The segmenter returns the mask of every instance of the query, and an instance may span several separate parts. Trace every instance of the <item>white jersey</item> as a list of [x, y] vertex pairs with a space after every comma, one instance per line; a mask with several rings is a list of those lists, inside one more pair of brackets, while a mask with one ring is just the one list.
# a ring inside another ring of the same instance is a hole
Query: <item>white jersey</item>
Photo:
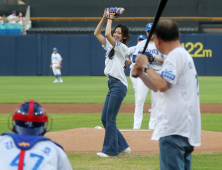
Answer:
[[[131, 46], [133, 47], [129, 47], [128, 50], [128, 58], [132, 61], [133, 57], [132, 59], [133, 55], [133, 54], [136, 48], [136, 46]], [[132, 62], [132, 64], [130, 65], [130, 69], [132, 69], [133, 65], [134, 65], [136, 64]]]
[[[19, 160], [21, 160], [19, 155], [22, 154], [21, 150], [23, 150], [25, 155], [24, 158], [24, 163], [23, 170], [72, 170], [72, 168], [66, 155], [62, 148], [61, 148], [55, 144], [55, 143], [50, 140], [45, 140], [39, 141], [34, 144], [27, 142], [21, 141], [21, 139], [14, 139], [17, 138], [21, 138], [19, 137], [15, 137], [15, 138], [8, 135], [3, 135], [5, 136], [0, 136], [0, 170], [18, 170], [19, 162]], [[33, 141], [40, 138], [45, 139], [49, 139], [42, 136], [39, 137], [37, 136], [22, 135], [14, 134], [14, 136], [25, 136], [25, 138], [29, 137], [29, 139], [25, 141]], [[16, 146], [20, 146], [24, 148], [32, 146], [33, 147], [27, 150], [23, 149], [20, 149]]]
[[57, 65], [61, 63], [60, 62], [62, 59], [61, 55], [58, 53], [54, 54], [53, 52], [51, 56], [52, 64], [53, 64]]
[[25, 20], [24, 17], [20, 17], [20, 19], [18, 16], [18, 23], [21, 25], [23, 25], [23, 21]]
[[[162, 54], [157, 50], [154, 42], [151, 43], [150, 41], [146, 50], [146, 52], [148, 52], [152, 54], [154, 56], [160, 58], [165, 59], [165, 55]], [[135, 59], [139, 51], [143, 51], [144, 48], [146, 43], [146, 40], [142, 40], [144, 41], [139, 42], [137, 45], [135, 50], [133, 54], [133, 60], [131, 61], [135, 62]], [[161, 62], [152, 62], [152, 68], [157, 71], [161, 70], [162, 64]]]
[[158, 140], [162, 137], [172, 135], [178, 135], [186, 137], [189, 139], [189, 143], [193, 146], [201, 146], [201, 123], [200, 114], [199, 91], [199, 86], [197, 76], [197, 74], [193, 60], [189, 53], [182, 47], [178, 47], [170, 52], [167, 56], [165, 60], [161, 71], [161, 75], [165, 80], [171, 84], [171, 88], [165, 92], [159, 93], [157, 103], [157, 113], [156, 128], [153, 134], [152, 140]]
[[[10, 15], [8, 16], [8, 21], [12, 22], [13, 23], [17, 22], [17, 16]], [[12, 21], [11, 19], [13, 19]], [[11, 20], [11, 21], [10, 21]]]
[[126, 56], [127, 58], [128, 52], [128, 47], [124, 44], [120, 42], [117, 40], [115, 40], [115, 45], [114, 49], [115, 51], [112, 59], [109, 59], [108, 55], [113, 47], [106, 38], [105, 40], [105, 47], [103, 44], [103, 48], [107, 51], [105, 57], [105, 65], [104, 74], [107, 76], [111, 76], [118, 79], [128, 88], [128, 85], [124, 70], [125, 66]]

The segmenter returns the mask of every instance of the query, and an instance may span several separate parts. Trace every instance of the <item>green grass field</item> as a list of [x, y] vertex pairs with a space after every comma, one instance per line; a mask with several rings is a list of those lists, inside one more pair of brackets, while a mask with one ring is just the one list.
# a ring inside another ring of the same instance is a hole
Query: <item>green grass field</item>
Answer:
[[[37, 100], [41, 103], [103, 103], [108, 90], [107, 83], [107, 78], [103, 76], [97, 77], [63, 77], [64, 83], [53, 84], [54, 77], [43, 77], [0, 77], [0, 103], [20, 103], [27, 99], [33, 98]], [[159, 169], [159, 165], [158, 154], [142, 153], [134, 153], [112, 159], [102, 159], [96, 156], [96, 153], [67, 153], [67, 154], [72, 165], [73, 169], [88, 170], [97, 170], [116, 169], [120, 170], [124, 169], [131, 170], [155, 170]], [[102, 126], [100, 119], [102, 113], [90, 114], [56, 114], [50, 113], [49, 115], [53, 117], [53, 131], [58, 131], [82, 127], [89, 127]], [[222, 77], [199, 77], [200, 91], [200, 99], [201, 103], [222, 103]], [[219, 170], [222, 166], [222, 153], [213, 153], [209, 154], [193, 154], [192, 170]], [[202, 130], [222, 132], [222, 114], [201, 114]], [[117, 119], [117, 124], [118, 128], [131, 129], [133, 124], [133, 113], [119, 113]], [[126, 98], [125, 98], [123, 103], [134, 103], [134, 94], [131, 81], [128, 76], [129, 88]], [[8, 114], [0, 114], [0, 133], [9, 131], [7, 127], [7, 118]], [[141, 128], [148, 129], [149, 114], [144, 114], [143, 122]], [[146, 103], [150, 103], [150, 92], [146, 98]]]
[[[26, 99], [33, 98], [37, 100], [41, 103], [103, 103], [108, 90], [107, 83], [107, 78], [104, 76], [84, 76], [80, 77], [74, 76], [63, 77], [64, 83], [57, 83], [53, 84], [54, 77], [50, 76], [28, 77], [16, 77], [13, 76], [9, 77], [0, 77], [0, 103], [20, 103]], [[222, 77], [199, 77], [200, 91], [200, 103], [222, 103]], [[134, 103], [134, 93], [131, 82], [129, 77], [127, 77], [129, 85], [128, 92], [123, 102], [124, 103]], [[146, 103], [150, 103], [150, 92], [149, 92], [146, 99]]]
[[[101, 120], [101, 113], [94, 113], [92, 114], [49, 114], [53, 119], [53, 127], [52, 131], [58, 131], [77, 128], [88, 127], [102, 126]], [[222, 127], [221, 129], [222, 121], [222, 114], [202, 114], [201, 116], [202, 130], [221, 132], [222, 132]], [[118, 128], [123, 129], [132, 129], [133, 123], [133, 113], [119, 113], [117, 117], [117, 124]], [[0, 114], [0, 134], [7, 131], [9, 132], [8, 127], [8, 115], [10, 114]], [[149, 119], [150, 114], [144, 114], [141, 129], [148, 129], [148, 125]]]

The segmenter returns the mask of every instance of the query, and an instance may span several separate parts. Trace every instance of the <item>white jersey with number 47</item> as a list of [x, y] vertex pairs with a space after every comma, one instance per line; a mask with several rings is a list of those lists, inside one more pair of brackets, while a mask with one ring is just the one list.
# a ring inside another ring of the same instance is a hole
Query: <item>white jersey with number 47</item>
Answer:
[[[25, 150], [24, 163], [23, 170], [72, 170], [72, 168], [66, 155], [62, 148], [61, 148], [55, 144], [55, 143], [50, 140], [44, 140], [42, 141], [36, 142], [33, 147], [27, 150]], [[18, 170], [19, 168], [19, 164], [21, 149], [19, 149], [16, 145], [16, 139], [14, 143], [14, 141], [12, 137], [8, 135], [3, 135], [5, 136], [0, 136], [0, 170]], [[26, 147], [28, 147], [32, 144], [28, 142], [18, 142], [18, 145], [25, 148]], [[31, 137], [34, 141], [36, 136], [31, 136]], [[19, 135], [17, 135], [18, 137], [19, 139]], [[28, 135], [24, 135], [22, 136], [26, 136]]]

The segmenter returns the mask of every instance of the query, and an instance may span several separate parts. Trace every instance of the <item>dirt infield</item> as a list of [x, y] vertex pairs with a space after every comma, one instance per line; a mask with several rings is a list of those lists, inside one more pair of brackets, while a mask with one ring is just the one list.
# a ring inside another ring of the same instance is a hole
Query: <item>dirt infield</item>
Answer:
[[[86, 128], [80, 128], [76, 129], [72, 129], [63, 131], [54, 132], [50, 132], [45, 135], [63, 146], [66, 152], [75, 152], [79, 153], [84, 152], [100, 152], [102, 148], [105, 133], [104, 129]], [[150, 141], [153, 130], [152, 132], [146, 129], [140, 130], [135, 130], [129, 129], [121, 131], [130, 146], [132, 153], [141, 152], [158, 153], [158, 141]], [[41, 104], [46, 109], [47, 113], [65, 113], [69, 114], [82, 113], [102, 113], [103, 104]], [[195, 148], [195, 152], [203, 152], [207, 153], [212, 152], [222, 152], [222, 133], [218, 132], [202, 131], [202, 145]], [[201, 113], [222, 113], [222, 104], [201, 104]], [[0, 113], [13, 113], [20, 104], [0, 104]], [[119, 112], [122, 113], [134, 113], [135, 105], [133, 104], [122, 104], [121, 108]], [[144, 109], [144, 113], [148, 113], [148, 109], [151, 108], [150, 104], [145, 104]]]
[[[42, 104], [42, 106], [46, 109], [47, 113], [67, 113], [71, 114], [78, 113], [100, 113], [102, 112], [103, 104]], [[222, 104], [201, 104], [201, 113], [222, 113]], [[20, 105], [18, 104], [0, 104], [0, 114], [3, 113], [13, 113], [15, 109]], [[122, 113], [134, 113], [135, 104], [122, 104], [119, 112]], [[152, 108], [150, 104], [145, 104], [144, 107], [144, 113], [148, 113], [148, 109]]]
[[[102, 148], [104, 137], [105, 131], [104, 129], [86, 128], [76, 128], [78, 129], [73, 129], [62, 131], [54, 132], [50, 132], [45, 135], [63, 146], [66, 152], [74, 152], [78, 153], [87, 152], [100, 152]], [[159, 152], [158, 145], [158, 141], [150, 141], [153, 131], [145, 129], [139, 130], [133, 130], [127, 129], [125, 130], [121, 130], [133, 153], [140, 152], [157, 153]], [[219, 132], [203, 131], [201, 132], [202, 143], [200, 147], [195, 147], [195, 152], [199, 153], [203, 153], [222, 152], [222, 133]]]

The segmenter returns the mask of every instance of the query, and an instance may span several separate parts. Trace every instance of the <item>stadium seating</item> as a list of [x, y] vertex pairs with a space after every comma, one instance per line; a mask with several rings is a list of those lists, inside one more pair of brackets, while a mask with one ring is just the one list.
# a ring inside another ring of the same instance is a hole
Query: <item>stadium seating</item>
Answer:
[[21, 34], [23, 31], [23, 27], [19, 25], [21, 24], [17, 23], [16, 23], [12, 25], [11, 23], [6, 23], [4, 24], [0, 23], [0, 35], [11, 34], [9, 35]]
[[2, 35], [6, 34], [6, 30], [4, 24], [0, 23], [0, 35]]
[[14, 29], [20, 29], [21, 32], [23, 32], [23, 27], [18, 23], [14, 23], [16, 24], [13, 24]]

